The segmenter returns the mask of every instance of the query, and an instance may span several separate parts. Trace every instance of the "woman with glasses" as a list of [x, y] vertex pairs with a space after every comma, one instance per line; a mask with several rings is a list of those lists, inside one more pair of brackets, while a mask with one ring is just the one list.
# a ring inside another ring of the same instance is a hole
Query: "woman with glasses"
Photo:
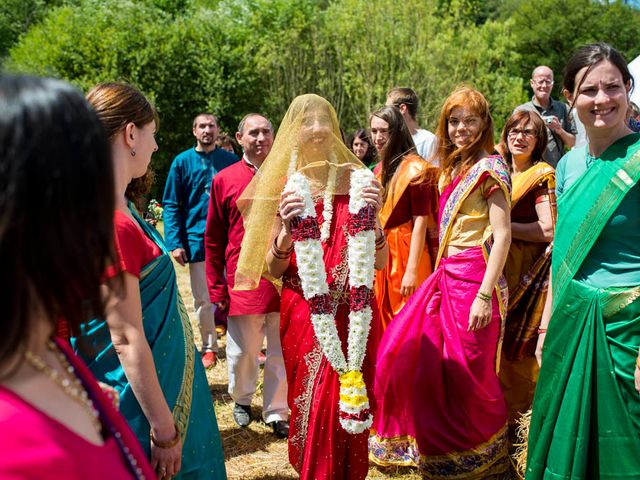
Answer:
[[517, 419], [531, 407], [539, 369], [535, 356], [538, 332], [546, 297], [551, 261], [551, 243], [553, 239], [555, 218], [555, 176], [553, 168], [541, 160], [547, 140], [545, 123], [537, 113], [525, 110], [515, 112], [508, 120], [502, 133], [499, 149], [511, 169], [512, 187], [511, 220], [512, 241], [505, 266], [505, 276], [508, 284], [509, 300], [500, 371], [500, 378], [509, 411], [510, 439], [515, 441], [515, 428]]

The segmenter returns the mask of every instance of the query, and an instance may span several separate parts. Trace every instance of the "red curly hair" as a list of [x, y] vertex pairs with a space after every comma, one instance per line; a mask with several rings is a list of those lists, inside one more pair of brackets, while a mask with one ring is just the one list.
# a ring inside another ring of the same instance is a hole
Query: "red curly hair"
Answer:
[[[456, 167], [461, 175], [474, 165], [482, 152], [492, 153], [494, 149], [493, 132], [493, 122], [490, 112], [489, 104], [483, 95], [473, 88], [463, 86], [456, 89], [445, 101], [441, 111], [436, 132], [438, 140], [438, 149], [436, 155], [444, 174], [445, 183], [451, 183], [451, 174]], [[467, 145], [461, 148], [456, 147], [449, 137], [448, 130], [450, 113], [457, 107], [465, 108], [481, 119], [481, 128], [478, 136]]]

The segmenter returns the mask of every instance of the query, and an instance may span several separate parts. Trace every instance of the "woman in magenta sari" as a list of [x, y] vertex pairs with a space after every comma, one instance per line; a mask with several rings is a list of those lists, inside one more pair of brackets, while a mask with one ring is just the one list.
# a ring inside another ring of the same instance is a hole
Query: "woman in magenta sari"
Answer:
[[439, 141], [438, 158], [443, 170], [440, 178], [439, 247], [435, 271], [421, 286], [385, 332], [379, 348], [374, 389], [377, 408], [370, 440], [370, 459], [381, 465], [418, 466], [426, 479], [486, 479], [507, 477], [509, 468], [507, 452], [507, 411], [496, 372], [499, 346], [507, 301], [506, 283], [502, 273], [510, 242], [510, 179], [508, 167], [500, 156], [488, 154], [493, 151], [493, 129], [488, 103], [480, 93], [470, 88], [459, 88], [447, 99], [441, 112], [437, 133]]

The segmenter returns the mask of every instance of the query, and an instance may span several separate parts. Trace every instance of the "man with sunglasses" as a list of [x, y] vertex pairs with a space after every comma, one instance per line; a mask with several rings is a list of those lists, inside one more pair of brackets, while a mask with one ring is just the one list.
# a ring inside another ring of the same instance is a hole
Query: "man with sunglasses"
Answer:
[[554, 83], [553, 71], [548, 66], [538, 66], [533, 70], [530, 84], [533, 91], [532, 100], [516, 108], [516, 110], [524, 109], [537, 112], [543, 119], [547, 127], [548, 141], [543, 157], [546, 162], [555, 168], [558, 162], [565, 152], [565, 146], [570, 149], [575, 144], [577, 129], [566, 104], [552, 98], [551, 94], [553, 89]]

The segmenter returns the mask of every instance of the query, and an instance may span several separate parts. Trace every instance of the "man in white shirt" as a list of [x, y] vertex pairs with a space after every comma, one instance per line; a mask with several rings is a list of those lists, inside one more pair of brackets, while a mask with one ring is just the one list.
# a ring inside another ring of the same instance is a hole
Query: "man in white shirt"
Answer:
[[435, 160], [432, 158], [436, 151], [437, 143], [435, 135], [431, 132], [427, 130], [419, 128], [417, 121], [417, 115], [419, 100], [415, 91], [407, 87], [396, 87], [388, 91], [385, 105], [390, 106], [396, 106], [400, 111], [411, 134], [418, 154], [425, 159], [435, 163]]

